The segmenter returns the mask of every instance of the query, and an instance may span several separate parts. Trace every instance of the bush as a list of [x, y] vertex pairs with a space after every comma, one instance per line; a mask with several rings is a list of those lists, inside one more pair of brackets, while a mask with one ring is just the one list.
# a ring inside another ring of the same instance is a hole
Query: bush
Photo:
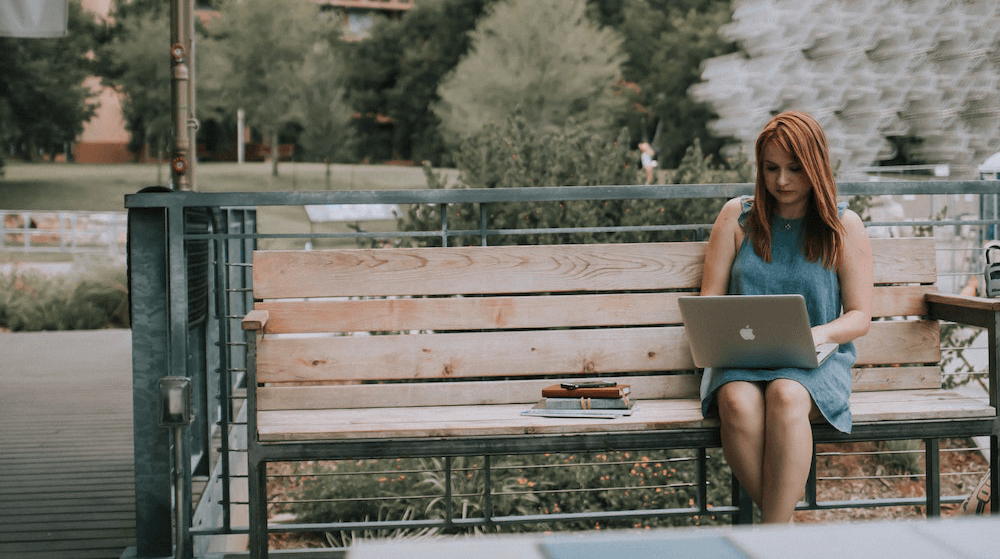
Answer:
[[[637, 184], [640, 170], [625, 131], [612, 141], [570, 125], [560, 130], [542, 131], [531, 129], [521, 116], [515, 115], [502, 122], [491, 124], [464, 142], [456, 158], [459, 174], [455, 188], [504, 188], [538, 186], [608, 186]], [[563, 227], [585, 228], [592, 231], [566, 233], [537, 232], [506, 235], [489, 239], [491, 244], [543, 244], [693, 240], [699, 233], [690, 230], [593, 232], [597, 228], [620, 226], [639, 226], [711, 223], [725, 201], [716, 199], [675, 199], [671, 200], [634, 200], [506, 203], [486, 209], [488, 228], [497, 230], [558, 228]], [[744, 161], [722, 167], [714, 166], [697, 144], [691, 148], [677, 171], [667, 173], [671, 181], [691, 183], [749, 181], [750, 169]], [[437, 231], [441, 229], [441, 206], [411, 206], [398, 223], [400, 231]], [[453, 231], [479, 231], [480, 209], [470, 204], [453, 204], [446, 207], [448, 228]], [[425, 166], [428, 188], [445, 188], [445, 181]], [[456, 245], [479, 244], [479, 237], [471, 236], [454, 236], [449, 242]], [[441, 245], [439, 236], [409, 241], [429, 245]]]
[[49, 277], [36, 272], [15, 270], [9, 274], [0, 275], [0, 326], [15, 331], [75, 330], [129, 327], [127, 282], [123, 268], [101, 267], [89, 271], [79, 277], [61, 276]]
[[[547, 514], [696, 507], [697, 473], [693, 451], [617, 451], [613, 452], [498, 456], [491, 461], [491, 510], [494, 517]], [[305, 478], [293, 497], [300, 502], [288, 507], [298, 521], [308, 523], [444, 519], [446, 514], [444, 461], [440, 459], [384, 459], [312, 464], [298, 471]], [[454, 517], [465, 519], [485, 517], [483, 457], [452, 458], [451, 510]], [[520, 532], [579, 530], [613, 528], [643, 528], [690, 525], [722, 524], [730, 521], [730, 517], [694, 517], [622, 519], [605, 522], [581, 520], [492, 527], [491, 531]], [[731, 474], [718, 450], [711, 450], [708, 465], [708, 503], [729, 505]], [[439, 528], [397, 529], [334, 532], [325, 537], [334, 546], [347, 546], [357, 539], [380, 537], [418, 537], [442, 532]], [[484, 532], [484, 527], [455, 528], [462, 532]]]

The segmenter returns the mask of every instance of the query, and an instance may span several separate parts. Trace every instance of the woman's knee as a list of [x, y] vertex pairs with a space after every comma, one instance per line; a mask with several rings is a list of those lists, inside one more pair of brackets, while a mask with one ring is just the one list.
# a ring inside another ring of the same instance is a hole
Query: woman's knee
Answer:
[[757, 385], [745, 382], [732, 382], [724, 385], [717, 391], [717, 400], [720, 418], [724, 423], [739, 426], [758, 418], [762, 419], [764, 411], [764, 397], [760, 389]]
[[779, 412], [783, 414], [791, 414], [808, 418], [813, 408], [812, 398], [804, 386], [797, 382], [789, 379], [778, 379], [769, 383], [765, 391], [766, 405], [769, 412]]

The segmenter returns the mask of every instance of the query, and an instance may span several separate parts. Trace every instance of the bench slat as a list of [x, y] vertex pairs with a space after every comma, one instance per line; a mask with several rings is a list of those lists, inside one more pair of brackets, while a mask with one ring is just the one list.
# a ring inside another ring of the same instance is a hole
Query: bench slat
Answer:
[[[690, 293], [667, 292], [655, 293], [584, 294], [553, 296], [375, 299], [353, 300], [265, 301], [257, 303], [256, 309], [268, 311], [267, 333], [299, 333], [418, 330], [514, 329], [577, 326], [631, 326], [681, 323], [681, 319], [676, 298]], [[873, 317], [926, 315], [923, 294], [934, 291], [931, 286], [879, 286], [875, 291]]]
[[908, 363], [921, 364], [938, 363], [940, 359], [940, 336], [938, 322], [930, 320], [918, 320], [914, 321], [880, 321], [872, 322], [869, 333], [855, 341], [858, 356], [856, 364], [860, 366], [901, 364]]
[[699, 284], [705, 243], [635, 243], [631, 244], [368, 249], [309, 251], [255, 251], [253, 266], [254, 295], [258, 299], [300, 297], [415, 295], [634, 290], [689, 288]]
[[[453, 405], [457, 403], [473, 405], [509, 404], [535, 402], [540, 398], [541, 389], [557, 382], [549, 379], [431, 383], [283, 386], [263, 386], [258, 389], [258, 407], [262, 410], [294, 410], [340, 408], [364, 408], [393, 406], [408, 407]], [[925, 367], [892, 367], [858, 368], [853, 371], [853, 388], [854, 392], [939, 388], [941, 383], [939, 366]], [[699, 397], [700, 374], [682, 373], [683, 374], [639, 377], [615, 377], [615, 381], [632, 386], [633, 399], [695, 399]]]
[[[350, 408], [385, 407], [389, 405], [407, 407], [453, 405], [457, 403], [472, 405], [484, 405], [538, 402], [542, 389], [559, 381], [548, 379], [524, 380], [432, 383], [333, 385], [317, 386], [266, 386], [258, 388], [258, 406], [260, 410]], [[616, 377], [612, 380], [622, 384], [629, 384], [635, 396], [644, 399], [698, 398], [701, 374], [685, 374], [639, 377]]]
[[[519, 413], [528, 408], [529, 404], [471, 406], [443, 406], [416, 408], [390, 408], [284, 411], [259, 411], [259, 429], [261, 441], [290, 441], [473, 436], [544, 434], [631, 431], [642, 429], [670, 429], [715, 427], [717, 422], [702, 419], [700, 404], [696, 399], [672, 399], [668, 400], [639, 401], [638, 410], [631, 416], [610, 420], [604, 419], [552, 418], [523, 416]], [[857, 423], [892, 420], [955, 419], [995, 416], [995, 410], [985, 398], [973, 399], [938, 390], [895, 391], [886, 392], [867, 392], [852, 395], [852, 412]]]
[[[313, 337], [264, 337], [258, 347], [258, 381], [268, 383], [288, 381], [334, 381], [487, 377], [528, 375], [532, 376], [690, 370], [694, 368], [682, 326], [570, 330], [483, 332], [439, 334]], [[939, 359], [937, 322], [931, 321], [888, 321], [873, 323], [869, 334], [857, 341], [859, 366], [911, 363], [936, 363]]]
[[659, 328], [631, 328], [406, 335], [335, 337], [265, 338], [258, 344], [258, 382], [400, 379], [457, 379], [471, 377], [615, 373], [694, 369], [682, 326]]
[[935, 389], [941, 387], [941, 370], [939, 366], [879, 367], [857, 367], [852, 370], [852, 392], [860, 392], [921, 389]]
[[[255, 251], [253, 269], [254, 294], [257, 299], [314, 297], [453, 294], [680, 289], [696, 288], [700, 283], [701, 263], [707, 243], [645, 243], [625, 244], [372, 249], [351, 249], [312, 251]], [[875, 283], [917, 283], [932, 284], [936, 282], [936, 258], [932, 239], [915, 238], [911, 239], [872, 239]]]
[[933, 238], [876, 238], [872, 240], [874, 284], [912, 283], [933, 284], [937, 282], [936, 263], [936, 247]]
[[680, 323], [680, 318], [676, 300], [682, 293], [634, 293], [630, 294], [615, 294], [556, 296], [443, 298], [298, 301], [266, 301], [257, 304], [257, 308], [269, 310], [268, 332], [343, 332], [366, 331], [502, 329], [540, 328], [574, 326], [629, 326]]

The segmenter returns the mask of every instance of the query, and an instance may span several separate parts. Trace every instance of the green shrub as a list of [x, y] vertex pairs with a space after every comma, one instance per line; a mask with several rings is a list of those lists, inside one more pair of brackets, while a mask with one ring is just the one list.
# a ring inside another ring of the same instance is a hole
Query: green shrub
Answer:
[[[495, 457], [491, 464], [491, 517], [695, 507], [697, 500], [697, 471], [693, 451], [621, 451], [597, 453], [518, 455]], [[297, 473], [304, 476], [301, 486], [291, 493], [296, 502], [285, 506], [285, 512], [292, 512], [298, 521], [308, 523], [445, 519], [447, 511], [444, 459], [385, 459], [301, 464]], [[583, 530], [599, 528], [638, 528], [727, 523], [730, 517], [692, 517], [621, 519], [608, 522], [587, 521], [558, 521], [506, 526], [457, 528], [453, 532], [521, 532]], [[460, 457], [452, 459], [451, 494], [452, 518], [469, 519], [485, 517], [484, 487], [486, 478], [483, 457]], [[325, 535], [332, 546], [347, 546], [359, 538], [409, 538], [442, 533], [440, 528], [343, 530]], [[729, 504], [731, 474], [721, 457], [721, 451], [712, 450], [708, 464], [708, 501], [710, 505]]]
[[0, 275], [0, 326], [15, 331], [73, 330], [129, 327], [127, 282], [124, 269], [119, 267], [99, 267], [88, 271], [78, 278], [65, 275], [47, 276], [37, 272], [15, 270], [7, 275]]
[[[464, 142], [456, 158], [459, 175], [453, 188], [505, 188], [539, 186], [608, 186], [637, 184], [639, 171], [636, 153], [630, 148], [626, 131], [613, 140], [584, 131], [572, 125], [556, 131], [541, 131], [530, 128], [521, 116], [515, 115], [500, 123], [494, 123]], [[690, 240], [698, 237], [698, 232], [690, 230], [604, 232], [591, 230], [602, 227], [695, 224], [712, 223], [725, 200], [709, 199], [674, 199], [553, 202], [516, 202], [499, 204], [486, 208], [489, 229], [501, 230], [569, 227], [592, 229], [568, 233], [539, 232], [490, 238], [489, 244], [545, 244]], [[745, 161], [728, 163], [725, 167], [714, 166], [697, 145], [691, 147], [677, 171], [664, 173], [671, 181], [693, 183], [749, 181], [749, 166]], [[410, 206], [397, 225], [401, 231], [439, 231], [441, 227], [441, 206]], [[480, 227], [480, 209], [471, 204], [453, 204], [446, 207], [448, 229], [454, 231], [478, 231]], [[425, 166], [428, 188], [446, 188], [445, 181]], [[480, 244], [476, 235], [452, 237], [448, 242], [454, 245]], [[440, 237], [426, 237], [410, 241], [428, 245], [441, 245]]]

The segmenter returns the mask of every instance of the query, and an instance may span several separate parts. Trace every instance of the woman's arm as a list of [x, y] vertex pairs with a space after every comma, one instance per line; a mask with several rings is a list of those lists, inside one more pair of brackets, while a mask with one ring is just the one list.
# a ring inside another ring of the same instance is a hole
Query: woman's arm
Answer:
[[873, 269], [871, 244], [862, 221], [854, 211], [846, 210], [841, 219], [845, 227], [844, 252], [838, 267], [838, 276], [840, 284], [843, 313], [840, 317], [829, 323], [813, 327], [812, 332], [816, 344], [832, 342], [840, 344], [846, 343], [866, 334], [870, 328], [873, 291]]
[[713, 225], [704, 260], [703, 272], [701, 284], [701, 295], [727, 295], [731, 268], [743, 239], [744, 234], [738, 220], [742, 210], [742, 202], [740, 198], [735, 198], [728, 201], [723, 207]]

